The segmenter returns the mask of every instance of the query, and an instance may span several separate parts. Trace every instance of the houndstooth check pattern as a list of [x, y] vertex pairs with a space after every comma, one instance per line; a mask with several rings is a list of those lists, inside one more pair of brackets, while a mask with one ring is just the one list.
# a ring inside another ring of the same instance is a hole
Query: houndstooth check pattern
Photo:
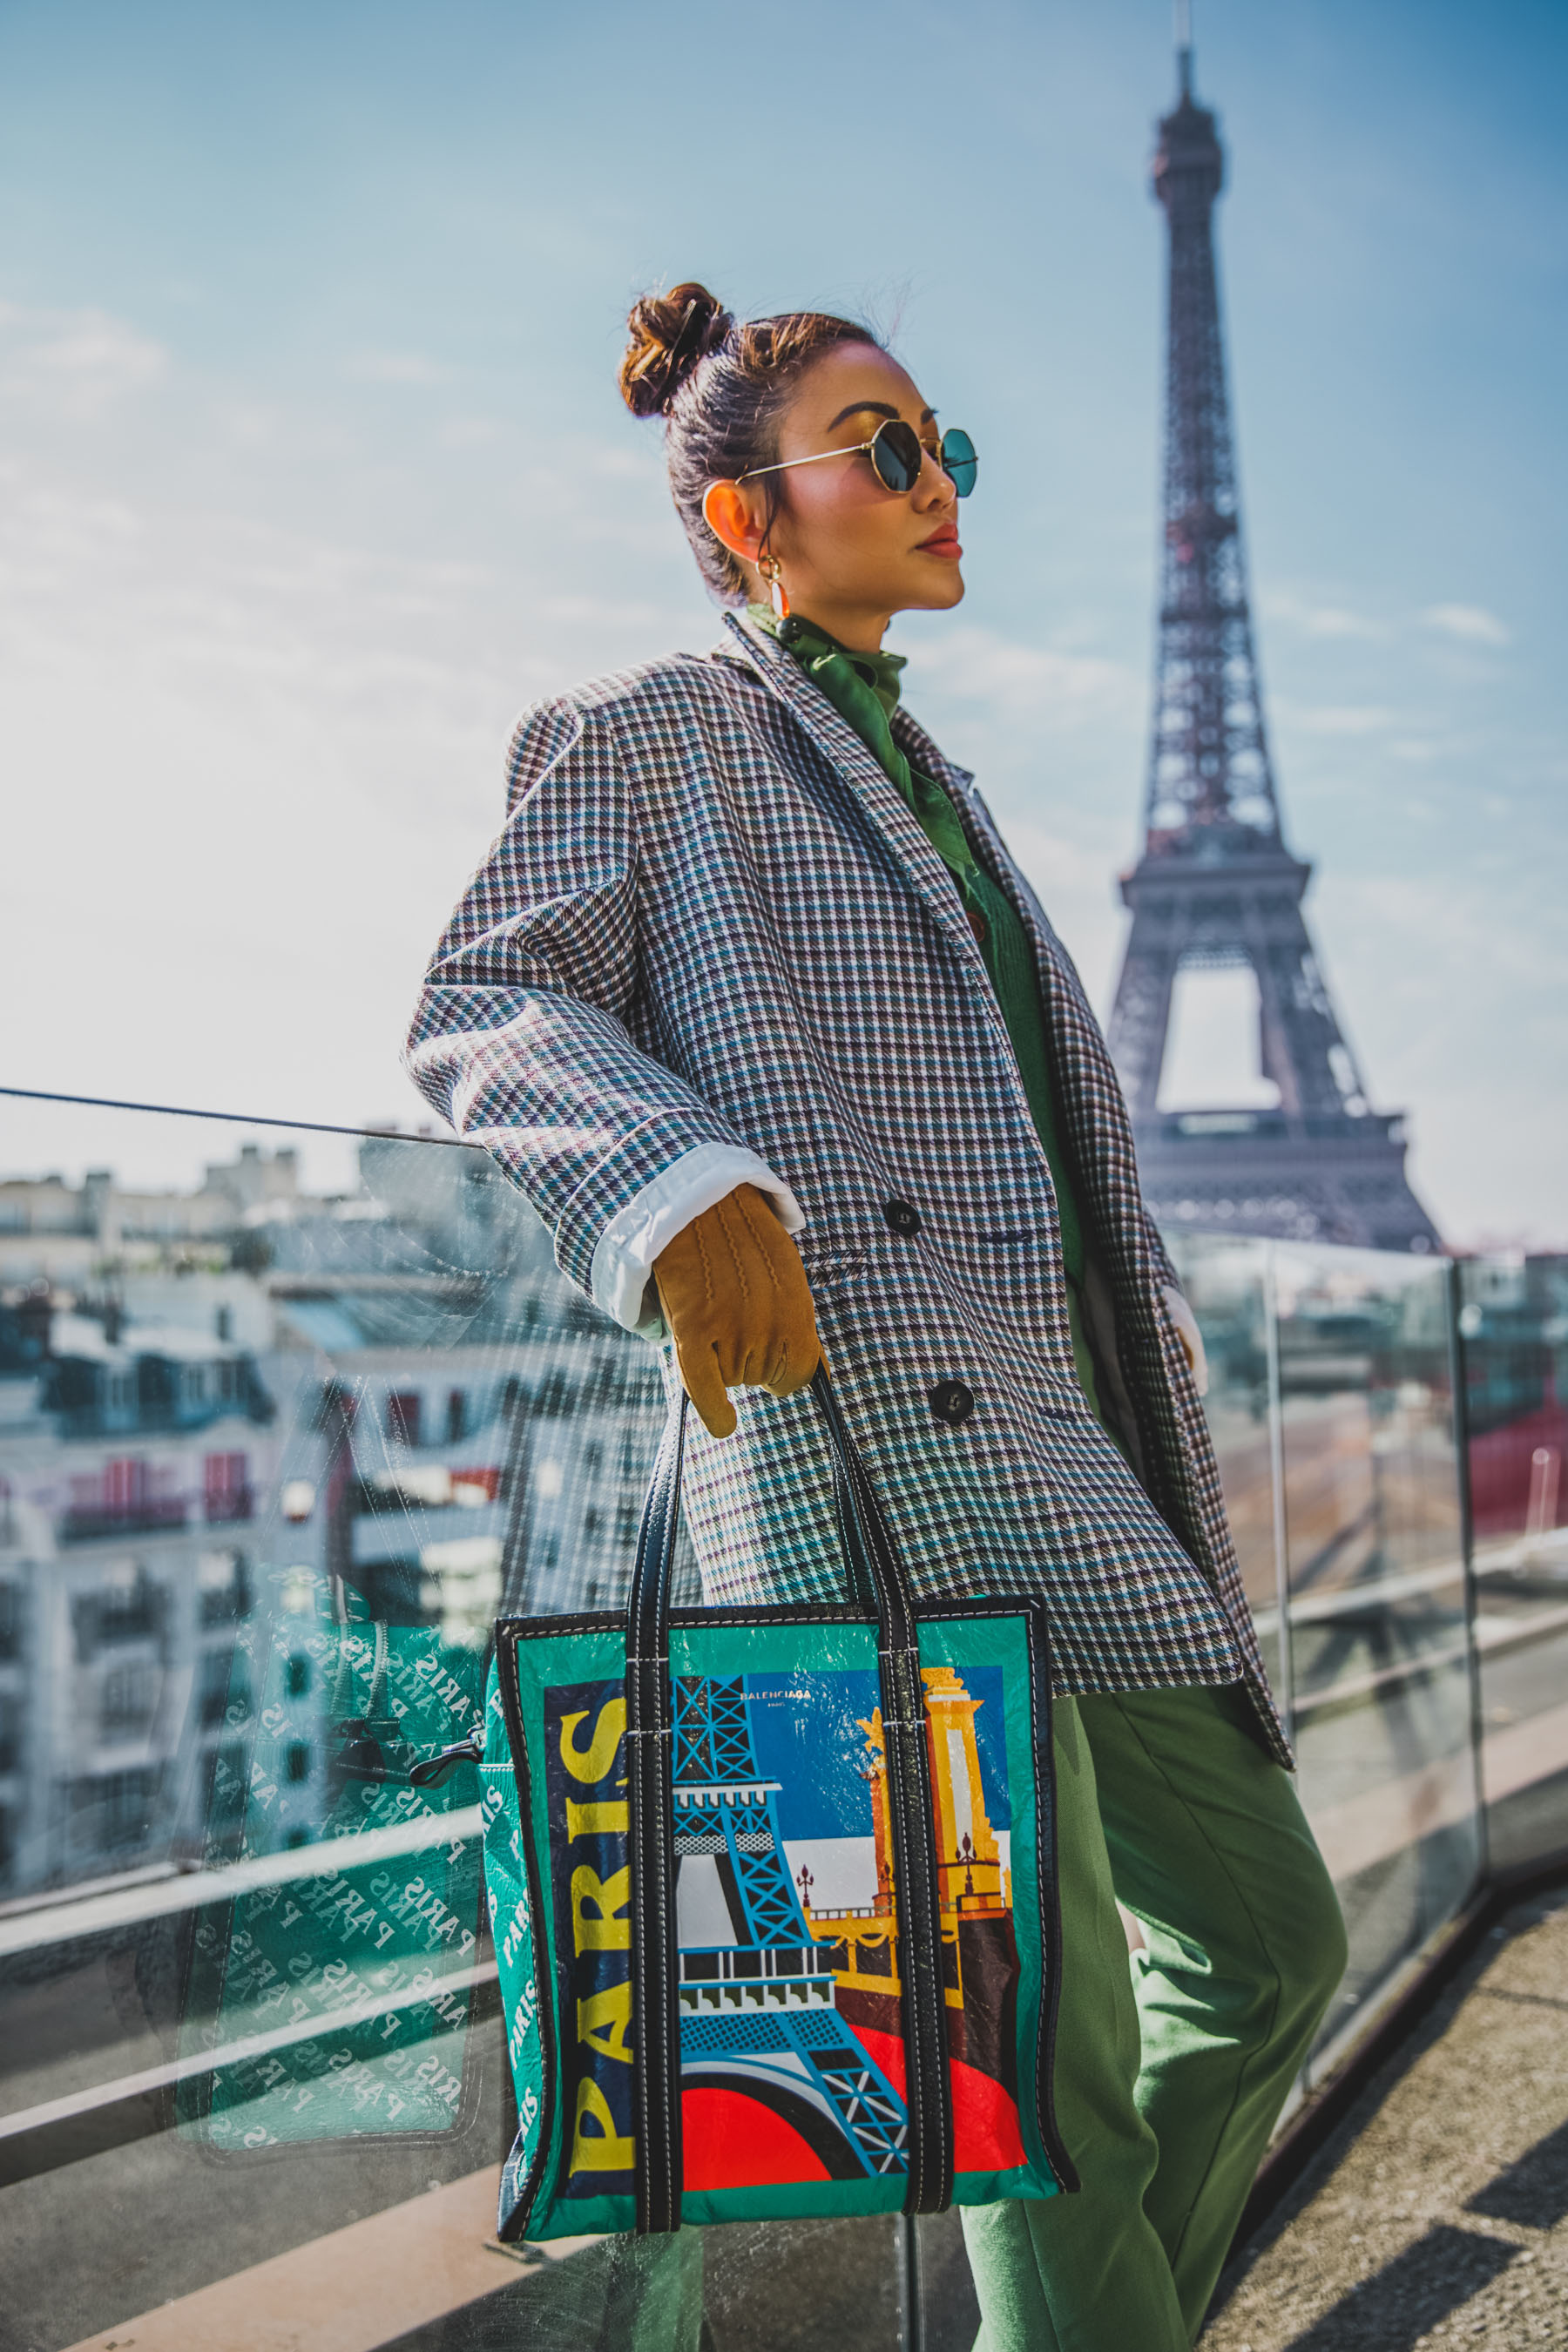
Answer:
[[[1159, 1289], [1175, 1277], [1142, 1207], [1122, 1095], [1076, 971], [973, 785], [900, 710], [895, 730], [911, 761], [951, 789], [975, 852], [1016, 905], [1036, 949], [1067, 1127], [1116, 1297], [1123, 1366], [1139, 1413], [1151, 1493], [1145, 1494], [1086, 1406], [1073, 1370], [1055, 1192], [995, 998], [949, 873], [879, 765], [826, 699], [767, 635], [732, 616], [725, 646], [590, 684], [524, 715], [512, 743], [509, 821], [456, 910], [430, 965], [407, 1046], [408, 1067], [435, 1108], [491, 1151], [550, 1225], [562, 1269], [586, 1291], [596, 1242], [611, 1219], [681, 1156], [708, 1142], [751, 1148], [792, 1187], [808, 1220], [799, 1241], [845, 1415], [874, 1475], [920, 1601], [1043, 1591], [1053, 1623], [1058, 1687], [1070, 1693], [1247, 1679], [1280, 1759], [1289, 1761], [1244, 1597], [1205, 1417]], [[838, 1593], [828, 1461], [809, 1400], [745, 1391], [733, 1439], [693, 1435], [687, 1507], [710, 1601], [821, 1600]], [[977, 1406], [960, 1427], [936, 1420], [928, 1391], [946, 1379], [965, 1382]], [[894, 1234], [882, 1213], [889, 1198], [917, 1206], [919, 1233]]]

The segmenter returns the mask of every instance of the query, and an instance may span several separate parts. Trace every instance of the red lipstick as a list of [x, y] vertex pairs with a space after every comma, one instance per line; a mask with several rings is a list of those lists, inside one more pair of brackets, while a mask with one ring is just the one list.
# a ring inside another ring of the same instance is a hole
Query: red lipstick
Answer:
[[951, 522], [943, 525], [927, 540], [920, 544], [917, 551], [927, 552], [952, 560], [962, 558], [963, 551], [955, 526]]

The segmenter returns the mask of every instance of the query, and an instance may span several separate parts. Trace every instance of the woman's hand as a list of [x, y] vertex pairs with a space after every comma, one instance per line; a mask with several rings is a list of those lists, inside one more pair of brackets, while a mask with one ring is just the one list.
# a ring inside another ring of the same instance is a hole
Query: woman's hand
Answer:
[[653, 1270], [664, 1317], [671, 1332], [683, 1386], [709, 1432], [717, 1438], [733, 1433], [738, 1418], [726, 1392], [731, 1386], [760, 1386], [783, 1398], [806, 1385], [822, 1358], [811, 1294], [797, 1249], [761, 1192], [744, 1183], [686, 1226], [657, 1257]]

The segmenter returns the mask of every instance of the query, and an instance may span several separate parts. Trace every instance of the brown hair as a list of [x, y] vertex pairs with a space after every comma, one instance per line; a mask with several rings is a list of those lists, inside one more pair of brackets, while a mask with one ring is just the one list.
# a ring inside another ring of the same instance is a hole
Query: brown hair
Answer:
[[[620, 389], [634, 415], [666, 418], [667, 461], [671, 492], [704, 581], [722, 603], [743, 602], [748, 585], [738, 562], [711, 531], [702, 512], [703, 497], [710, 482], [734, 479], [776, 458], [778, 425], [798, 382], [814, 362], [829, 349], [853, 341], [882, 349], [879, 338], [866, 325], [815, 310], [786, 313], [739, 324], [702, 285], [689, 280], [665, 294], [644, 295], [629, 313], [627, 348], [619, 371]], [[779, 498], [775, 476], [768, 481], [770, 528]]]

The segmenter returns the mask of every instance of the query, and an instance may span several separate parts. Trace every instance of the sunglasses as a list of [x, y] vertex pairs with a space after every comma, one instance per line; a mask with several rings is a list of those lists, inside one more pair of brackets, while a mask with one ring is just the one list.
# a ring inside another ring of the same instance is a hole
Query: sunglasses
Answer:
[[896, 419], [884, 422], [869, 440], [841, 449], [832, 449], [805, 457], [755, 468], [738, 478], [742, 481], [845, 455], [867, 453], [879, 480], [891, 492], [901, 495], [914, 489], [926, 455], [931, 455], [952, 481], [957, 497], [967, 497], [974, 488], [977, 473], [977, 454], [969, 434], [956, 427], [943, 434], [935, 450], [930, 451], [909, 424]]

